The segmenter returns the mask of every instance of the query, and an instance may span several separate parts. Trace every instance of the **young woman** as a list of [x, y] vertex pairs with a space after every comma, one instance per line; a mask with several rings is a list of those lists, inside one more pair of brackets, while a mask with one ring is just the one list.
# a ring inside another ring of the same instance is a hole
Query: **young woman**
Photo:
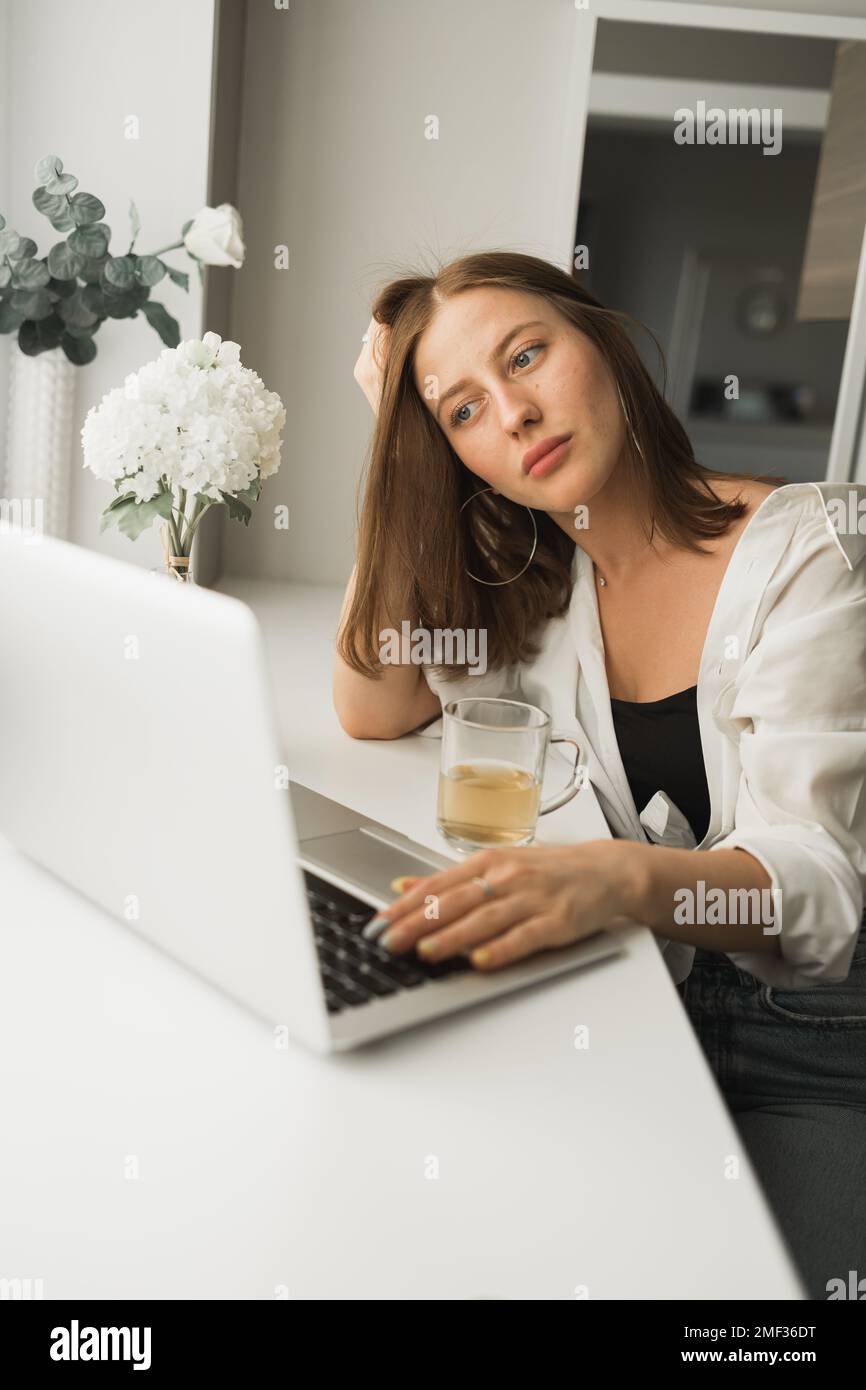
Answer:
[[[613, 840], [483, 851], [412, 886], [384, 915], [386, 947], [441, 959], [460, 951], [485, 971], [631, 921], [651, 926], [812, 1297], [827, 1298], [850, 1271], [866, 1269], [866, 486], [789, 484], [711, 472], [696, 461], [685, 431], [656, 388], [623, 326], [627, 316], [607, 309], [563, 271], [532, 256], [490, 252], [463, 257], [432, 275], [401, 278], [380, 292], [355, 374], [377, 414], [357, 555], [338, 634], [333, 697], [342, 726], [355, 737], [395, 738], [432, 719], [446, 700], [465, 694], [515, 695], [550, 710], [557, 728], [575, 731]], [[408, 619], [414, 628], [486, 629], [488, 672], [379, 664], [380, 631]], [[429, 893], [438, 897], [438, 918], [431, 922], [422, 909]], [[742, 910], [772, 902], [771, 914]]]

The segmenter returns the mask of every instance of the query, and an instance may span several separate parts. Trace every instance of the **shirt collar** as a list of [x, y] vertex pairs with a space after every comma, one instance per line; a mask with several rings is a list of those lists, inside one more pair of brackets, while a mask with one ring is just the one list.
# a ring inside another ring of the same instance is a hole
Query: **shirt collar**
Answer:
[[[697, 683], [697, 702], [702, 744], [711, 799], [711, 818], [706, 840], [717, 834], [721, 816], [718, 791], [724, 751], [717, 727], [712, 723], [712, 710], [722, 688], [735, 678], [746, 652], [764, 591], [796, 528], [803, 502], [813, 495], [814, 484], [789, 484], [778, 488], [764, 498], [746, 524], [733, 549], [718, 592], [704, 642]], [[597, 755], [598, 763], [592, 770], [592, 780], [636, 837], [642, 837], [639, 818], [621, 759], [612, 716], [592, 559], [576, 544], [572, 567], [573, 587], [567, 625], [580, 662], [572, 663], [573, 677], [564, 694]]]

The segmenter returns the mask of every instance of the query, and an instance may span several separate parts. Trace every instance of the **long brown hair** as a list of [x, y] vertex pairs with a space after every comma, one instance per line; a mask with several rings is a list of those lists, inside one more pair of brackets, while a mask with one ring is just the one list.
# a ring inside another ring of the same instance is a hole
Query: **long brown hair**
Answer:
[[[720, 499], [709, 484], [713, 472], [697, 462], [685, 430], [654, 383], [622, 324], [638, 322], [626, 313], [606, 308], [571, 275], [538, 257], [502, 250], [462, 256], [430, 275], [407, 275], [384, 286], [373, 302], [373, 318], [391, 327], [379, 407], [359, 517], [355, 592], [337, 641], [338, 654], [354, 669], [370, 677], [380, 674], [381, 624], [456, 631], [486, 629], [487, 668], [496, 670], [538, 656], [543, 622], [566, 611], [571, 597], [574, 542], [544, 510], [532, 509], [538, 537], [533, 561], [516, 582], [495, 587], [477, 583], [467, 572], [492, 580], [508, 579], [523, 567], [532, 545], [532, 528], [524, 506], [490, 490], [459, 510], [484, 484], [461, 461], [419, 396], [413, 377], [415, 347], [444, 299], [483, 285], [541, 295], [597, 346], [613, 372], [643, 455], [641, 460], [627, 434], [627, 461], [648, 480], [652, 527], [675, 546], [706, 554], [700, 540], [721, 536], [748, 509], [745, 501]], [[453, 678], [467, 673], [468, 663], [432, 668]]]

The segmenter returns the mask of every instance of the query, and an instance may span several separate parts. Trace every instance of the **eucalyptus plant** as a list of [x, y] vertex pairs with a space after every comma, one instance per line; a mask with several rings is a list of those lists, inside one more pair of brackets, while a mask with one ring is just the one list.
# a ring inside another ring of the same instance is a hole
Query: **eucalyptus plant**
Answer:
[[[60, 346], [68, 359], [79, 366], [91, 362], [97, 353], [95, 334], [106, 319], [134, 318], [141, 312], [166, 346], [174, 349], [180, 341], [180, 327], [162, 303], [151, 301], [151, 290], [166, 277], [188, 291], [189, 276], [160, 259], [164, 253], [184, 245], [183, 240], [148, 254], [137, 254], [134, 249], [141, 225], [135, 203], [130, 203], [131, 240], [125, 255], [110, 253], [111, 229], [103, 220], [106, 208], [96, 195], [78, 190], [78, 178], [64, 170], [62, 160], [51, 154], [36, 163], [33, 204], [58, 233], [69, 233], [40, 258], [34, 240], [19, 235], [0, 214], [0, 333], [16, 333], [20, 350], [31, 357]], [[182, 228], [182, 239], [192, 224], [191, 218]]]

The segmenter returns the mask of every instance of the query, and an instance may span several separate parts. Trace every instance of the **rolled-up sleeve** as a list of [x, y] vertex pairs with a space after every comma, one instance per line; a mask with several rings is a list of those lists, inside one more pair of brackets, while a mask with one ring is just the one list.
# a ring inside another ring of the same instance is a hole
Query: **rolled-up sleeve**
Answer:
[[728, 717], [736, 731], [741, 772], [732, 831], [710, 847], [714, 850], [740, 848], [755, 856], [770, 876], [781, 921], [780, 956], [762, 952], [730, 952], [730, 959], [765, 983], [782, 988], [801, 988], [843, 980], [847, 976], [862, 919], [866, 892], [866, 563], [851, 564], [833, 537], [814, 527], [800, 564], [780, 592], [738, 674]]

